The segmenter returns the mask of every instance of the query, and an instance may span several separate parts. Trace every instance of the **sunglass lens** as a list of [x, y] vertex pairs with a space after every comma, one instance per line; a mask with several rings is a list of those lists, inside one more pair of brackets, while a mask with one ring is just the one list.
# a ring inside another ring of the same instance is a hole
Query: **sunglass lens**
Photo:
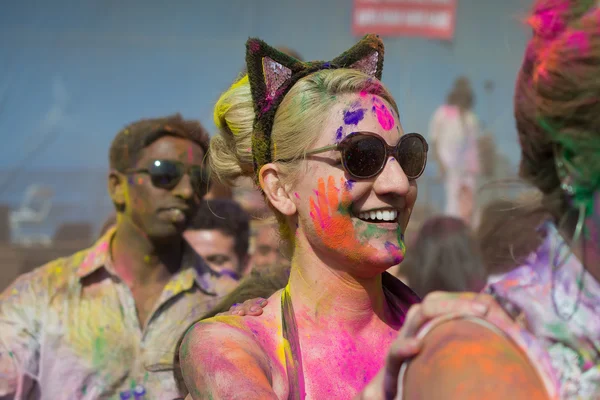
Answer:
[[160, 188], [171, 189], [177, 184], [183, 175], [183, 171], [181, 166], [170, 161], [164, 160], [157, 160], [152, 165], [150, 169], [150, 174], [153, 185]]
[[397, 151], [397, 159], [404, 172], [409, 179], [417, 179], [421, 174], [425, 166], [426, 158], [425, 146], [422, 140], [417, 136], [410, 136], [402, 140], [399, 145]]
[[369, 178], [377, 174], [381, 169], [384, 163], [386, 154], [385, 143], [377, 137], [362, 135], [357, 135], [347, 138], [348, 142], [344, 152], [344, 163], [349, 173], [358, 178]]

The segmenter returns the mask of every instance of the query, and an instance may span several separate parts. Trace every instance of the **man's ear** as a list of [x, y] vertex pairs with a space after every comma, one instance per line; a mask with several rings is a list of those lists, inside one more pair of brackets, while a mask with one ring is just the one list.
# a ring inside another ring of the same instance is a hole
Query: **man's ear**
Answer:
[[128, 188], [127, 187], [127, 180], [125, 176], [116, 171], [111, 170], [108, 177], [108, 191], [113, 203], [116, 207], [118, 211], [122, 211], [126, 205], [126, 200]]
[[279, 169], [274, 163], [268, 163], [261, 168], [259, 174], [259, 182], [264, 193], [267, 199], [271, 204], [276, 209], [284, 215], [289, 216], [294, 215], [297, 211], [296, 205], [287, 191], [281, 178]]

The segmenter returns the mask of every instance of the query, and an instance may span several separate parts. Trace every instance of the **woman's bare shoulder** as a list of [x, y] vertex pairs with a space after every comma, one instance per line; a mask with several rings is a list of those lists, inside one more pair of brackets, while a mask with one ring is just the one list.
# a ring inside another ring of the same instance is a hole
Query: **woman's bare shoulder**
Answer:
[[[186, 386], [194, 399], [226, 399], [230, 398], [267, 399], [276, 398], [274, 386], [274, 361], [261, 343], [261, 338], [264, 334], [251, 328], [247, 322], [249, 318], [261, 319], [261, 317], [219, 316], [195, 323], [185, 334], [179, 351], [183, 378]], [[237, 381], [237, 385], [230, 384]]]
[[548, 395], [538, 371], [525, 354], [512, 340], [497, 330], [468, 319], [458, 319], [445, 322], [433, 328], [423, 339], [423, 349], [409, 364], [404, 380], [404, 399], [418, 398], [473, 399], [485, 398], [489, 400], [511, 398], [511, 400], [530, 399], [547, 399]]

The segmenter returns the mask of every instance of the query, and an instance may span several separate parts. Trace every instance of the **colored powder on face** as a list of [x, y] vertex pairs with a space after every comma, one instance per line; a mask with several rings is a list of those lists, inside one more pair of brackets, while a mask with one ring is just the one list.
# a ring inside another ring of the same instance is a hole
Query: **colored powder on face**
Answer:
[[141, 177], [139, 177], [137, 181], [138, 186], [139, 185], [142, 185], [143, 183], [143, 178]]
[[372, 110], [377, 117], [378, 121], [383, 129], [387, 131], [391, 130], [394, 126], [395, 122], [394, 118], [392, 114], [383, 102], [377, 98], [373, 98], [373, 105]]
[[359, 96], [362, 98], [364, 98], [369, 94], [365, 91], [361, 91], [359, 94]]
[[351, 190], [352, 190], [356, 181], [352, 180], [353, 179], [348, 179], [345, 183], [344, 185], [346, 190], [350, 191]]
[[365, 110], [366, 109], [360, 108], [356, 110], [347, 110], [344, 114], [344, 123], [347, 125], [357, 125], [364, 117]]
[[404, 257], [404, 251], [402, 251], [402, 248], [390, 242], [386, 242], [385, 245], [386, 250], [391, 254], [393, 258], [395, 263], [398, 264], [403, 261]]
[[134, 185], [135, 183], [134, 177], [133, 175], [129, 175], [127, 179], [127, 181], [130, 185]]
[[343, 127], [341, 126], [337, 129], [336, 134], [336, 139], [335, 137], [336, 142], [338, 142], [342, 140], [343, 134]]
[[298, 193], [296, 191], [294, 194], [297, 199], [300, 199], [300, 197]]
[[351, 203], [351, 197], [348, 191], [344, 189], [344, 179], [340, 178], [341, 190], [336, 187], [334, 177], [330, 176], [326, 185], [323, 178], [319, 178], [318, 183], [318, 190], [315, 192], [316, 198], [310, 197], [311, 216], [316, 233], [329, 247], [334, 248], [349, 255], [353, 259], [360, 259], [366, 257], [370, 252], [375, 250], [370, 246], [357, 246], [358, 242], [357, 237], [349, 211]]

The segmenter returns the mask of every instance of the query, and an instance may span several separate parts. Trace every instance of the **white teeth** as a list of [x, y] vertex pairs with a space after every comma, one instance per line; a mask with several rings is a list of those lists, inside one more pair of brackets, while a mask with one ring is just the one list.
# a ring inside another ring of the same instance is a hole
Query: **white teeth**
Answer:
[[389, 221], [396, 221], [398, 213], [397, 210], [376, 210], [378, 211], [362, 212], [357, 216], [361, 219], [366, 220]]

